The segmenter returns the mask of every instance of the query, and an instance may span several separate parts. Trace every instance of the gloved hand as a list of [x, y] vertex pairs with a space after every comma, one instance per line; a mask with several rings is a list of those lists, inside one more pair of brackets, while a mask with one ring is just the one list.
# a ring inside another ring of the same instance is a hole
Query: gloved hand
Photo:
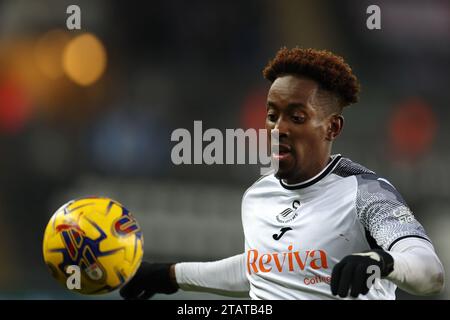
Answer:
[[349, 255], [343, 258], [333, 269], [331, 279], [331, 290], [333, 295], [338, 295], [343, 298], [348, 296], [349, 290], [350, 288], [350, 296], [355, 298], [360, 294], [367, 294], [372, 284], [367, 283], [368, 278], [374, 273], [368, 271], [369, 266], [379, 266], [381, 279], [385, 277], [393, 271], [394, 261], [391, 255], [385, 251], [381, 250], [371, 250], [371, 251]]
[[173, 264], [167, 263], [151, 263], [143, 261], [133, 278], [123, 286], [120, 292], [121, 297], [127, 300], [143, 300], [148, 299], [157, 293], [171, 294], [176, 292], [179, 288], [174, 279], [171, 279], [170, 273], [170, 269]]

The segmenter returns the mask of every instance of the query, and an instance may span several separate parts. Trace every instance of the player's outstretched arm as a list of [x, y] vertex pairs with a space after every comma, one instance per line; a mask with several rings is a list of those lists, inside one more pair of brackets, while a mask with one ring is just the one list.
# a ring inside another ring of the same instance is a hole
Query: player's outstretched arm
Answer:
[[180, 263], [175, 265], [176, 279], [179, 286], [182, 290], [188, 291], [207, 292], [226, 296], [237, 297], [248, 297], [250, 286], [246, 275], [245, 266], [245, 254], [239, 254], [219, 261], [195, 263], [196, 262]]
[[218, 261], [210, 262], [188, 262], [173, 264], [163, 264], [143, 262], [137, 273], [120, 291], [121, 296], [125, 299], [148, 299], [157, 293], [173, 294], [179, 289], [189, 291], [206, 292], [235, 297], [248, 297], [249, 285], [245, 272], [245, 255], [241, 254]]

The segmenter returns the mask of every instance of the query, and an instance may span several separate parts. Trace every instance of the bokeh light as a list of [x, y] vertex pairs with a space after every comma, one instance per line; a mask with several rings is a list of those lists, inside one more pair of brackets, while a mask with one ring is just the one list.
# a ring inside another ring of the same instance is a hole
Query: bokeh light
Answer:
[[24, 90], [17, 82], [11, 79], [0, 81], [0, 131], [12, 134], [16, 133], [23, 128], [30, 116], [30, 106]]
[[398, 158], [406, 160], [416, 160], [427, 153], [431, 147], [435, 137], [437, 128], [437, 122], [436, 117], [430, 105], [422, 99], [418, 98], [410, 98], [400, 103], [396, 106], [391, 118], [389, 125], [389, 131], [392, 154]]
[[35, 48], [35, 58], [36, 64], [40, 71], [46, 76], [51, 79], [58, 79], [64, 75], [63, 68], [62, 59], [64, 48], [69, 41], [70, 38], [66, 32], [56, 29], [58, 30], [52, 30], [44, 34], [37, 42]]
[[76, 37], [69, 42], [64, 51], [63, 58], [63, 67], [67, 76], [76, 83], [82, 86], [88, 86], [96, 82], [102, 75], [106, 69], [107, 59], [106, 51], [101, 41], [95, 36], [89, 33], [85, 33]]
[[241, 125], [245, 128], [261, 129], [265, 128], [266, 108], [267, 92], [266, 88], [255, 88], [248, 93], [243, 103], [241, 108], [240, 121]]

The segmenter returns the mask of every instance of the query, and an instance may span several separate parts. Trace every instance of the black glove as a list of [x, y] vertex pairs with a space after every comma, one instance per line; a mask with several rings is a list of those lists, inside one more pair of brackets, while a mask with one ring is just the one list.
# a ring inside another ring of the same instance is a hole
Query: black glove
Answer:
[[138, 270], [132, 279], [121, 288], [120, 295], [127, 300], [143, 300], [148, 299], [157, 293], [161, 293], [170, 294], [175, 293], [178, 289], [178, 287], [170, 277], [169, 271], [172, 264], [166, 263], [150, 263], [143, 261]]
[[367, 283], [368, 278], [374, 273], [368, 273], [368, 266], [379, 266], [381, 278], [385, 277], [393, 271], [394, 261], [391, 255], [382, 250], [371, 250], [371, 251], [349, 255], [342, 259], [333, 269], [331, 279], [331, 291], [333, 295], [338, 295], [343, 298], [348, 296], [349, 288], [350, 290], [350, 295], [355, 298], [360, 294], [367, 294], [371, 285]]

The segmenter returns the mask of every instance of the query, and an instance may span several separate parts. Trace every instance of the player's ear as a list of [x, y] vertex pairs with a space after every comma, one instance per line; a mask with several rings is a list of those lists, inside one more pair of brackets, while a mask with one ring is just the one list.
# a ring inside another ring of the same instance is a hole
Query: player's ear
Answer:
[[339, 135], [342, 131], [344, 123], [344, 117], [340, 114], [332, 114], [329, 119], [328, 128], [326, 136], [326, 140], [331, 141], [335, 140]]

